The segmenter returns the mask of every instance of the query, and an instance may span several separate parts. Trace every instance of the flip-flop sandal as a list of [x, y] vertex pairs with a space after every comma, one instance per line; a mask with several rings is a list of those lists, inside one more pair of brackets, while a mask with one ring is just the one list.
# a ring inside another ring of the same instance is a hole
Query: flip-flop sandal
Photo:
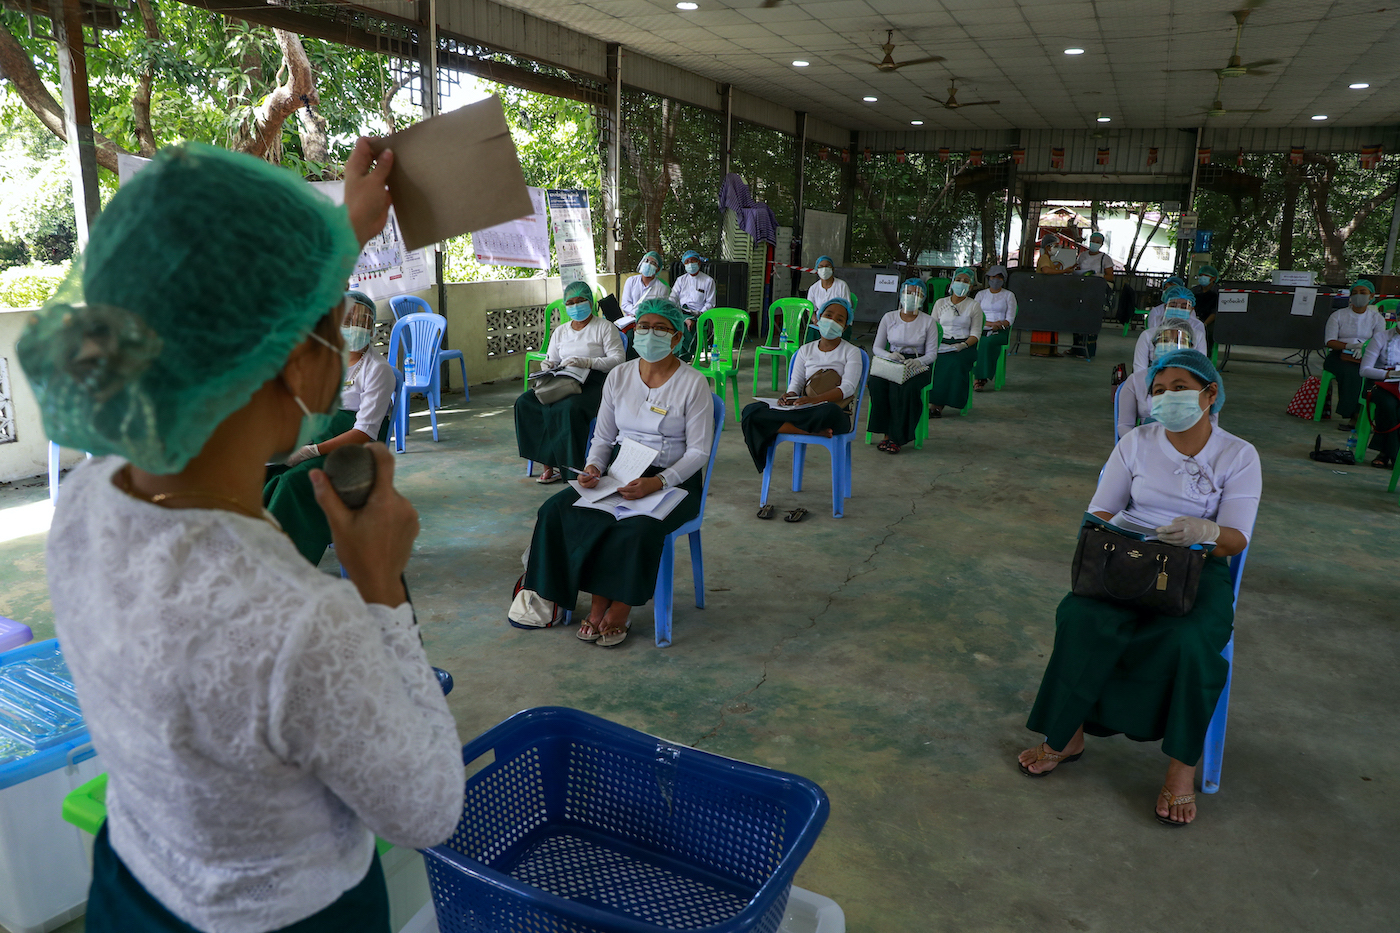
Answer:
[[1083, 752], [1068, 756], [1063, 756], [1052, 751], [1044, 741], [1037, 748], [1036, 757], [1032, 764], [1044, 761], [1058, 763], [1056, 768], [1038, 772], [1030, 771], [1027, 765], [1018, 761], [1018, 765], [1023, 775], [1032, 778], [1042, 778], [1058, 770], [1058, 764], [1064, 764], [1076, 762], [1082, 758]]
[[942, 418], [943, 416], [941, 410], [930, 409], [929, 416], [931, 418]]
[[773, 505], [769, 504], [763, 504], [756, 513], [756, 518], [763, 520], [768, 520], [773, 517], [775, 510]]
[[1380, 469], [1388, 469], [1392, 468], [1392, 464], [1383, 458], [1379, 457], [1371, 461], [1370, 466]]
[[[1165, 785], [1159, 795], [1159, 799], [1166, 798], [1168, 802], [1168, 808], [1194, 803], [1196, 798], [1194, 793], [1175, 797]], [[1159, 823], [1174, 828], [1187, 827], [1189, 823], [1176, 821], [1162, 816], [1157, 812], [1154, 803], [1153, 815]]]
[[799, 507], [789, 511], [783, 520], [788, 523], [796, 523], [802, 521], [808, 511], [805, 508]]
[[557, 483], [563, 481], [563, 476], [561, 472], [555, 471], [552, 473], [544, 472], [536, 479], [536, 483], [545, 485]]
[[626, 623], [624, 628], [619, 632], [610, 632], [602, 634], [596, 642], [598, 646], [606, 648], [612, 648], [620, 645], [626, 640], [631, 623], [629, 618]]
[[587, 642], [597, 642], [601, 637], [601, 633], [595, 628], [591, 631], [584, 630], [593, 626], [586, 619], [580, 626], [576, 636], [579, 640]]

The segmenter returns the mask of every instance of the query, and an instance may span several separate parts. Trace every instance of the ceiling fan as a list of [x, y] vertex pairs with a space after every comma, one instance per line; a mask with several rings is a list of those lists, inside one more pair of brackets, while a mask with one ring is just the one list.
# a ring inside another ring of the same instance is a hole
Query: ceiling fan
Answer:
[[871, 65], [879, 71], [887, 73], [894, 72], [906, 66], [945, 61], [942, 56], [932, 56], [899, 62], [894, 61], [893, 54], [895, 46], [892, 40], [893, 30], [887, 30], [887, 42], [881, 47], [884, 53], [883, 59], [878, 63], [848, 55], [841, 55], [842, 58]]
[[1265, 76], [1272, 73], [1263, 69], [1271, 65], [1279, 63], [1279, 59], [1267, 59], [1243, 63], [1239, 51], [1239, 47], [1243, 28], [1251, 12], [1260, 4], [1256, 3], [1232, 12], [1237, 24], [1237, 29], [1233, 52], [1225, 68], [1165, 69], [1167, 73], [1197, 72], [1208, 71], [1216, 73], [1220, 78], [1231, 78], [1249, 76]]
[[1211, 107], [1201, 111], [1196, 111], [1189, 114], [1180, 114], [1181, 117], [1204, 115], [1208, 117], [1220, 117], [1229, 114], [1270, 112], [1270, 108], [1242, 109], [1226, 109], [1220, 98], [1221, 87], [1224, 79], [1222, 75], [1217, 80], [1216, 98]]
[[966, 107], [985, 105], [998, 105], [1000, 100], [989, 100], [961, 103], [957, 101], [956, 96], [957, 91], [955, 78], [948, 89], [948, 96], [946, 100], [927, 95], [925, 97], [938, 103], [946, 109], [954, 110]]

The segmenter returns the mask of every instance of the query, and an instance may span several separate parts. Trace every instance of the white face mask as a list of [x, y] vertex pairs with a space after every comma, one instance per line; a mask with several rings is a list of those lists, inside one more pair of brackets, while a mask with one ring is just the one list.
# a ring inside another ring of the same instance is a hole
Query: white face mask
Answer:
[[1088, 246], [1088, 251], [1093, 254], [1097, 254], [1101, 250], [1102, 244], [1094, 242], [1090, 242]]
[[818, 323], [818, 330], [821, 336], [828, 340], [834, 340], [842, 336], [845, 325], [830, 318], [821, 318]]
[[1154, 420], [1162, 424], [1169, 431], [1178, 433], [1191, 429], [1206, 412], [1199, 405], [1200, 395], [1205, 390], [1193, 390], [1168, 391], [1152, 397], [1151, 415]]
[[826, 266], [818, 267], [818, 275], [823, 282], [828, 281], [834, 277], [834, 270], [830, 267]]
[[692, 274], [698, 273], [700, 269], [700, 264], [697, 262], [687, 262], [684, 267], [687, 273]]

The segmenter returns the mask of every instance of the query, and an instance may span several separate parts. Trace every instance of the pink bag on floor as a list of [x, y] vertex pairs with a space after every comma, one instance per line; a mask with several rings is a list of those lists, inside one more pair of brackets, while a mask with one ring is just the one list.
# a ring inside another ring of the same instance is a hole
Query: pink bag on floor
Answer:
[[1301, 418], [1311, 420], [1314, 416], [1321, 383], [1320, 377], [1310, 376], [1305, 379], [1300, 387], [1295, 393], [1286, 410], [1287, 414]]

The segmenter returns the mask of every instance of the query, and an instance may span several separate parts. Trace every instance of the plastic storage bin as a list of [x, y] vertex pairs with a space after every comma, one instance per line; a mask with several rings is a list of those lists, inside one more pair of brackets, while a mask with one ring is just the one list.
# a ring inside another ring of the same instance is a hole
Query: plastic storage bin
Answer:
[[447, 844], [424, 851], [441, 933], [501, 931], [639, 933], [703, 929], [711, 933], [776, 933], [782, 924], [793, 875], [813, 845], [830, 811], [825, 793], [809, 780], [669, 743], [579, 711], [548, 706], [518, 713], [463, 748], [467, 765], [490, 753], [494, 759], [465, 782], [463, 819]]
[[85, 854], [79, 831], [64, 824], [60, 812], [65, 795], [100, 772], [57, 642], [50, 640], [0, 653], [0, 924], [13, 933], [45, 933], [83, 913], [90, 881], [90, 860]]
[[24, 645], [32, 640], [32, 631], [28, 626], [4, 617], [0, 617], [0, 652], [5, 652]]

